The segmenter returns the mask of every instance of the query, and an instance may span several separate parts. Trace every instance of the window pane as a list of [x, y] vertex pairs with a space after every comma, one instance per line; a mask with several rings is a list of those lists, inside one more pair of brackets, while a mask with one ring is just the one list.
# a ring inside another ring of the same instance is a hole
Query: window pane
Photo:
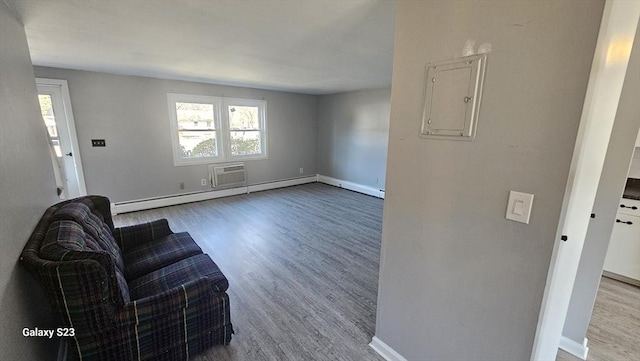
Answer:
[[213, 104], [197, 103], [176, 102], [176, 112], [179, 130], [215, 130], [214, 111]]
[[260, 136], [260, 131], [230, 131], [231, 139], [231, 152], [233, 156], [244, 155], [253, 155], [262, 153], [261, 147]]
[[52, 106], [52, 99], [51, 95], [47, 94], [39, 94], [38, 96], [41, 109], [41, 113], [46, 127], [50, 137], [56, 137], [58, 136], [56, 124]]
[[180, 154], [181, 158], [190, 158], [209, 157], [218, 156], [218, 151], [216, 135], [216, 131], [180, 131], [179, 134]]
[[231, 130], [243, 130], [247, 129], [252, 130], [256, 130], [260, 129], [259, 112], [259, 108], [255, 106], [236, 106], [232, 105], [228, 106], [229, 116], [229, 124]]

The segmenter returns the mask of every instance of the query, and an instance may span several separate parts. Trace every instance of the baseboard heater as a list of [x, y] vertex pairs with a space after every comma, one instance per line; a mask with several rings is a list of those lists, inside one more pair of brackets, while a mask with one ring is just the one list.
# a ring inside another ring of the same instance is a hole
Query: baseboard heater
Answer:
[[248, 185], [247, 180], [246, 170], [243, 164], [214, 165], [209, 166], [209, 173], [212, 189], [208, 190], [127, 201], [112, 203], [111, 210], [113, 214], [117, 214], [150, 209], [206, 200], [261, 191], [304, 184], [319, 182], [350, 190], [384, 199], [385, 191], [383, 190], [321, 175], [293, 178]]
[[222, 189], [216, 189], [157, 197], [112, 203], [111, 210], [113, 215], [123, 213], [156, 208], [163, 207], [224, 197], [243, 194], [298, 185], [317, 182], [317, 176], [312, 176], [287, 179], [250, 185], [234, 186], [226, 186]]

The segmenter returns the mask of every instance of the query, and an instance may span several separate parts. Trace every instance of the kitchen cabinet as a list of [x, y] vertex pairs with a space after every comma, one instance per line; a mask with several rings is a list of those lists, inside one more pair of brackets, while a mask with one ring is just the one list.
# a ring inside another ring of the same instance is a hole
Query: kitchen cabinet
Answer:
[[640, 285], [640, 201], [622, 198], [616, 217], [616, 222], [614, 226], [605, 260], [604, 269], [606, 275], [624, 281]]

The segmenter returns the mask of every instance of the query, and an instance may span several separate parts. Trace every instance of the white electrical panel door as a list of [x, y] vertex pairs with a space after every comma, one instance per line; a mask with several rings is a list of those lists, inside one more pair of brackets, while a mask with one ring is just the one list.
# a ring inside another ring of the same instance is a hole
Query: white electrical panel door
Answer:
[[475, 137], [486, 61], [486, 53], [429, 64], [426, 73], [425, 92], [420, 137], [424, 138], [470, 140]]

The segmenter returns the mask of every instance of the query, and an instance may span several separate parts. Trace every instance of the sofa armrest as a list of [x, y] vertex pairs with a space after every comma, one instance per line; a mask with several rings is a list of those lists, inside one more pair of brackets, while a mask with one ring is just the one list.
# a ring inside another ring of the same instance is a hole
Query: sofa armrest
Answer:
[[207, 304], [212, 304], [212, 300], [215, 301], [216, 295], [223, 296], [224, 292], [214, 292], [212, 279], [204, 278], [199, 278], [188, 282], [174, 288], [155, 295], [132, 301], [124, 306], [117, 315], [120, 325], [136, 325], [151, 321], [157, 320], [168, 314], [173, 313], [179, 310], [191, 307], [200, 307]]
[[131, 226], [122, 227], [114, 229], [114, 236], [122, 252], [125, 254], [126, 250], [136, 246], [173, 233], [169, 227], [167, 219], [160, 219], [151, 222], [143, 223]]

